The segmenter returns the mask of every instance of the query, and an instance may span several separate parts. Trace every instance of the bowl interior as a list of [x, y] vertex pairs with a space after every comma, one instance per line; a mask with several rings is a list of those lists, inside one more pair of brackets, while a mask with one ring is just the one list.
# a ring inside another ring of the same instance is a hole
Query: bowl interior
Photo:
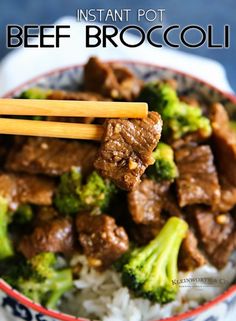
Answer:
[[[236, 98], [233, 98], [221, 92], [215, 88], [188, 75], [176, 72], [175, 70], [144, 64], [129, 62], [120, 62], [126, 66], [138, 76], [138, 77], [146, 82], [158, 79], [175, 79], [178, 83], [178, 90], [181, 95], [187, 95], [196, 96], [201, 103], [205, 106], [213, 102], [220, 102], [224, 105], [232, 119], [236, 120]], [[44, 88], [61, 89], [75, 91], [82, 88], [83, 74], [83, 70], [82, 66], [75, 66], [70, 68], [56, 71], [46, 75], [44, 75], [20, 87], [7, 96], [18, 96], [21, 92], [30, 87], [38, 86]], [[234, 264], [236, 268], [236, 259], [235, 257]], [[200, 308], [197, 308], [195, 311], [199, 310], [200, 313]], [[177, 318], [181, 318], [180, 314]], [[66, 320], [62, 318], [61, 320]]]

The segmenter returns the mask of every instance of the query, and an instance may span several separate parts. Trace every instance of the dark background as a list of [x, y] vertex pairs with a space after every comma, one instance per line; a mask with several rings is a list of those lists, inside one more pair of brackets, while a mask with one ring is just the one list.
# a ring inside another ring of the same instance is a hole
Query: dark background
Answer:
[[[212, 58], [223, 64], [227, 72], [228, 78], [232, 87], [236, 92], [236, 38], [235, 34], [236, 24], [236, 0], [200, 0], [196, 1], [192, 0], [136, 0], [135, 2], [124, 0], [115, 1], [101, 0], [100, 1], [86, 0], [0, 0], [0, 60], [8, 51], [5, 45], [5, 28], [7, 24], [32, 24], [52, 23], [61, 16], [70, 15], [75, 16], [76, 8], [131, 8], [134, 10], [140, 8], [148, 9], [149, 8], [166, 8], [165, 24], [177, 24], [184, 26], [191, 24], [198, 24], [205, 28], [207, 24], [213, 24], [215, 31], [214, 40], [222, 43], [223, 24], [229, 24], [231, 27], [231, 48], [226, 50], [218, 49], [209, 49], [205, 46], [197, 49], [180, 48], [183, 50], [202, 56]], [[144, 22], [140, 25], [146, 29], [151, 27], [150, 22]], [[130, 21], [130, 23], [137, 24], [137, 21]], [[123, 23], [116, 23], [120, 28]], [[195, 35], [189, 35], [194, 39]], [[158, 40], [158, 34], [157, 36], [154, 40]]]

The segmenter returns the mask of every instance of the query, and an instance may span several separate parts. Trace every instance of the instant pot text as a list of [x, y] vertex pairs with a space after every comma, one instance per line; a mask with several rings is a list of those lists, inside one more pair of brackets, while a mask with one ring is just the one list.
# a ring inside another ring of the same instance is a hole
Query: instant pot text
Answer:
[[[178, 48], [182, 46], [189, 48], [197, 48], [202, 46], [206, 46], [211, 49], [226, 49], [230, 47], [230, 25], [222, 25], [220, 42], [215, 40], [215, 29], [214, 25], [200, 26], [196, 24], [181, 26], [178, 24], [167, 25], [165, 22], [166, 13], [165, 9], [142, 9], [134, 10], [127, 8], [122, 9], [77, 9], [76, 14], [77, 23], [83, 22], [86, 24], [84, 34], [85, 46], [88, 48], [101, 47], [106, 48], [107, 46], [136, 48], [140, 46], [144, 43], [148, 43], [151, 46], [158, 48], [165, 46], [173, 48]], [[6, 44], [8, 48], [24, 47], [27, 48], [57, 48], [63, 45], [67, 40], [63, 38], [70, 38], [70, 25], [26, 25], [22, 26], [14, 24], [6, 26]], [[114, 24], [116, 22], [125, 22], [125, 26], [120, 29]], [[139, 23], [145, 21], [146, 29], [142, 28]], [[131, 31], [137, 37], [128, 37]], [[82, 40], [78, 38], [78, 41]]]

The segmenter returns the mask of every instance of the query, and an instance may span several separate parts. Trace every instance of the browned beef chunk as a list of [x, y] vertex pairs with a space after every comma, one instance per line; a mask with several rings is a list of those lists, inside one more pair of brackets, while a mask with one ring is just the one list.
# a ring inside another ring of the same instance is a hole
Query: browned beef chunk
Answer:
[[[196, 237], [193, 231], [189, 230], [188, 233], [181, 246], [180, 252], [178, 260], [178, 263], [181, 270], [188, 271], [192, 270], [204, 264], [206, 261], [204, 256], [198, 247], [198, 242]], [[169, 192], [165, 198], [163, 209], [167, 212], [169, 216], [175, 216], [179, 217], [184, 218], [184, 215], [181, 210], [177, 203], [177, 201], [172, 193]]]
[[59, 213], [51, 206], [40, 206], [38, 209], [34, 222], [34, 223], [35, 226], [39, 226], [40, 224], [44, 225], [46, 221], [47, 222], [59, 217]]
[[100, 148], [98, 156], [94, 164], [95, 168], [99, 170], [102, 176], [110, 178], [121, 188], [127, 190], [131, 190], [139, 184], [141, 176], [149, 165], [153, 164], [152, 152], [159, 142], [162, 126], [162, 121], [160, 115], [154, 112], [150, 112], [147, 118], [143, 119], [135, 119], [131, 120], [127, 119], [111, 119], [106, 121], [105, 126], [105, 132], [102, 144]]
[[56, 219], [46, 220], [43, 224], [42, 220], [39, 225], [35, 227], [31, 235], [27, 235], [22, 238], [19, 245], [19, 250], [26, 258], [30, 258], [40, 253], [45, 252], [63, 253], [63, 254], [67, 255], [72, 253], [74, 249], [74, 234], [72, 220], [69, 218], [54, 218]]
[[92, 57], [85, 66], [84, 71], [84, 79], [85, 89], [89, 91], [96, 92], [102, 95], [113, 99], [117, 99], [134, 100], [138, 95], [140, 91], [142, 84], [141, 80], [136, 77], [126, 68], [122, 66], [108, 64], [106, 63], [102, 63], [98, 58]]
[[118, 227], [115, 222], [114, 218], [107, 215], [92, 216], [88, 213], [84, 213], [82, 214], [78, 214], [76, 221], [77, 230], [79, 234], [79, 240], [81, 244], [85, 254], [90, 260], [91, 264], [97, 267], [106, 267], [110, 265], [120, 257], [124, 253], [128, 250], [129, 244], [128, 237], [123, 227]]
[[236, 186], [234, 186], [224, 177], [220, 177], [221, 195], [221, 199], [217, 207], [218, 212], [220, 212], [222, 213], [230, 211], [236, 204]]
[[163, 208], [165, 195], [166, 195], [170, 185], [170, 182], [166, 181], [158, 183], [153, 180], [148, 179], [144, 179], [138, 186], [135, 190], [131, 191], [128, 195], [128, 200], [129, 210], [131, 215], [134, 222], [138, 224], [151, 224], [161, 223], [163, 220], [161, 216], [161, 212]]
[[9, 201], [9, 205], [12, 210], [16, 209], [20, 203], [27, 203], [39, 205], [50, 205], [52, 202], [52, 198], [54, 190], [54, 182], [50, 179], [47, 178], [24, 174], [18, 174], [0, 173], [0, 195], [7, 198]]
[[182, 270], [187, 271], [193, 270], [205, 264], [206, 263], [206, 259], [198, 248], [198, 241], [194, 234], [190, 229], [185, 239], [183, 241], [180, 250], [178, 261], [179, 268]]
[[187, 134], [181, 138], [180, 138], [176, 140], [169, 140], [168, 142], [174, 150], [176, 150], [185, 147], [191, 146], [193, 147], [199, 145], [199, 143], [200, 143], [206, 140], [206, 137], [202, 135], [203, 134], [199, 131], [198, 131], [196, 132], [195, 132]]
[[117, 64], [112, 64], [111, 67], [115, 75], [117, 81], [119, 85], [119, 96], [123, 99], [130, 101], [135, 100], [138, 96], [140, 92], [141, 88], [143, 84], [141, 80], [134, 75], [129, 69], [121, 65]]
[[130, 233], [133, 240], [140, 245], [145, 245], [148, 243], [157, 236], [160, 231], [162, 227], [165, 222], [164, 219], [163, 220], [156, 223], [152, 223], [148, 225], [146, 224], [133, 224], [130, 229]]
[[217, 165], [221, 173], [232, 185], [236, 187], [236, 136], [231, 130], [229, 126], [229, 119], [226, 111], [222, 105], [218, 103], [214, 103], [211, 108], [211, 119], [213, 131], [213, 142]]
[[198, 107], [199, 105], [199, 103], [197, 99], [195, 98], [197, 97], [189, 96], [180, 96], [180, 101], [184, 102], [185, 103], [194, 107]]
[[236, 233], [235, 228], [230, 235], [217, 247], [213, 254], [211, 258], [212, 263], [218, 268], [220, 269], [224, 267], [227, 263], [229, 260], [230, 256], [232, 253], [236, 248]]
[[[215, 215], [211, 212], [205, 209], [201, 208], [191, 209], [191, 214], [194, 219], [195, 226], [199, 236], [199, 240], [200, 240], [211, 262], [218, 267], [224, 266], [227, 262], [228, 257], [234, 248], [234, 246], [230, 240], [228, 240], [234, 229], [234, 222], [230, 214]], [[224, 250], [228, 252], [227, 256], [223, 256], [216, 259], [216, 254], [218, 250], [224, 243]]]
[[217, 206], [220, 200], [220, 188], [217, 175], [216, 169], [213, 162], [213, 156], [209, 146], [189, 147], [191, 146], [176, 150], [175, 157], [176, 162], [179, 172], [179, 176], [177, 179], [177, 189], [179, 204], [182, 207], [193, 204], [205, 204], [210, 205], [213, 207]]
[[[146, 244], [154, 238], [155, 238], [165, 223], [167, 218], [170, 216], [184, 217], [180, 209], [174, 196], [169, 189], [170, 183], [168, 182], [157, 183], [148, 179], [144, 179], [138, 187], [137, 189], [129, 193], [128, 200], [129, 209], [133, 220], [136, 223], [132, 225], [131, 230], [131, 234], [134, 240], [141, 245]], [[150, 211], [149, 210], [148, 204], [151, 204], [151, 212], [154, 219], [147, 221], [146, 218], [146, 211]], [[145, 220], [140, 220], [145, 217]], [[137, 222], [137, 218], [139, 219]]]
[[74, 141], [69, 141], [57, 139], [39, 138], [30, 138], [18, 149], [13, 149], [8, 158], [6, 163], [6, 167], [8, 170], [25, 172], [35, 174], [45, 174], [54, 176], [59, 175], [70, 170], [72, 166], [81, 167], [83, 173], [86, 174], [92, 170], [97, 151], [97, 147], [95, 145], [87, 143], [81, 143]]

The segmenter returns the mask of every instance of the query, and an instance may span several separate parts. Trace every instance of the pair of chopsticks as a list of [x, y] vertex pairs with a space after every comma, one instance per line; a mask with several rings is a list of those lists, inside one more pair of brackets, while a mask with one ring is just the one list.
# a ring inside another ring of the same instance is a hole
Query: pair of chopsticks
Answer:
[[[148, 107], [146, 103], [128, 102], [92, 101], [47, 100], [15, 99], [0, 99], [0, 115], [21, 116], [34, 116], [79, 117], [118, 118], [143, 118], [147, 117]], [[0, 134], [7, 134], [33, 136], [65, 138], [91, 140], [101, 140], [104, 131], [102, 125], [72, 123], [43, 121], [0, 118]]]

